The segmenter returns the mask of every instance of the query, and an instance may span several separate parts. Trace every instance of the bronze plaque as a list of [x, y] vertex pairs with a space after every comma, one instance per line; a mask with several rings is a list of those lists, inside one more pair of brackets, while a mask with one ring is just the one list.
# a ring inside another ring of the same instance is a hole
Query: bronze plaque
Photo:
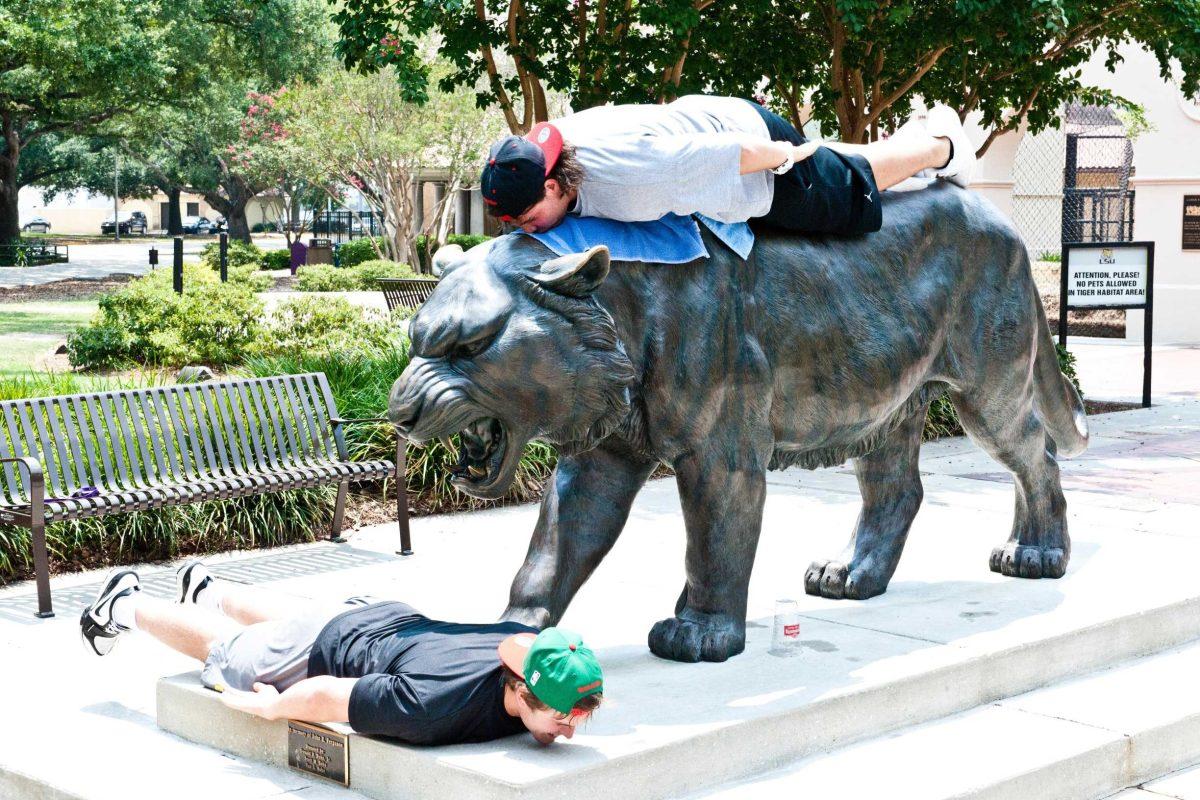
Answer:
[[290, 767], [349, 787], [348, 735], [320, 726], [288, 720], [288, 763]]
[[1182, 239], [1182, 250], [1200, 250], [1200, 195], [1184, 195], [1183, 200]]

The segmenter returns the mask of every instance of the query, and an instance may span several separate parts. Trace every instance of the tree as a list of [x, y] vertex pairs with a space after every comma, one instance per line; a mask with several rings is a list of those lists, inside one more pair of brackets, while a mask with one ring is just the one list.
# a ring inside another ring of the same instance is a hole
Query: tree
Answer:
[[[95, 134], [102, 124], [140, 106], [166, 104], [192, 88], [200, 72], [181, 55], [180, 46], [193, 43], [198, 33], [188, 14], [190, 3], [166, 3], [155, 0], [93, 0], [83, 3], [48, 0], [3, 0], [0, 4], [0, 243], [19, 238], [17, 195], [21, 187], [44, 181], [78, 166], [59, 146], [66, 136]], [[33, 150], [37, 157], [22, 167], [22, 153]], [[55, 136], [53, 146], [39, 140]]]
[[[1173, 59], [1182, 67], [1184, 92], [1195, 92], [1200, 81], [1200, 7], [1195, 0], [1021, 0], [802, 0], [787, 3], [759, 0], [714, 3], [704, 0], [611, 4], [610, 0], [577, 0], [573, 4], [525, 0], [476, 0], [472, 3], [346, 0], [335, 17], [340, 29], [339, 52], [347, 65], [366, 71], [392, 65], [406, 91], [417, 95], [429, 82], [412, 64], [405, 31], [414, 35], [436, 28], [443, 37], [440, 54], [457, 68], [441, 82], [442, 89], [488, 80], [478, 102], [499, 105], [514, 133], [545, 117], [544, 88], [568, 91], [576, 110], [607, 102], [658, 102], [693, 90], [750, 96], [765, 90], [774, 106], [801, 125], [810, 114], [845, 141], [866, 142], [906, 115], [914, 96], [955, 106], [963, 116], [976, 110], [993, 133], [987, 142], [1026, 119], [1034, 131], [1054, 122], [1060, 105], [1068, 99], [1129, 103], [1082, 83], [1078, 67], [1101, 46], [1135, 41], [1155, 53], [1166, 76]], [[498, 54], [513, 59], [512, 75], [498, 67]], [[1109, 57], [1110, 70], [1120, 61], [1116, 55]]]
[[247, 113], [239, 125], [239, 141], [227, 148], [229, 157], [240, 171], [259, 184], [271, 188], [259, 193], [260, 203], [270, 202], [275, 214], [274, 223], [284, 233], [289, 247], [302, 237], [311, 218], [310, 210], [326, 197], [321, 184], [327, 170], [305, 152], [303, 144], [287, 130], [289, 120], [280, 101], [286, 93], [286, 86], [273, 93], [249, 93]]
[[272, 188], [272, 184], [252, 163], [231, 157], [242, 142], [242, 129], [255, 95], [275, 91], [295, 80], [312, 80], [331, 63], [332, 31], [324, 0], [222, 0], [207, 10], [215, 32], [210, 53], [215, 68], [209, 87], [188, 104], [185, 122], [172, 138], [176, 151], [185, 154], [183, 173], [190, 188], [203, 195], [210, 205], [227, 218], [231, 237], [250, 242], [250, 232], [246, 217], [246, 205], [259, 193]]
[[345, 0], [334, 17], [340, 32], [338, 51], [347, 67], [367, 73], [390, 67], [407, 99], [419, 103], [429, 92], [430, 76], [427, 63], [418, 57], [417, 39], [435, 30], [443, 37], [438, 53], [452, 69], [437, 77], [438, 86], [444, 93], [463, 87], [475, 90], [480, 107], [496, 105], [513, 133], [525, 133], [535, 123], [549, 118], [548, 91], [570, 92], [575, 109], [613, 102], [656, 102], [676, 96], [683, 80], [691, 33], [700, 25], [714, 0], [660, 0], [654, 3], [613, 2], [609, 0], [577, 0], [572, 3], [531, 0], [472, 0], [468, 2], [432, 2], [404, 0], [384, 4], [369, 0]]
[[[335, 202], [342, 203], [344, 187], [356, 188], [384, 225], [386, 244], [379, 256], [413, 262], [417, 234], [444, 235], [453, 197], [466, 181], [473, 179], [484, 149], [500, 130], [499, 120], [476, 109], [472, 92], [460, 90], [449, 94], [432, 90], [421, 105], [408, 100], [391, 67], [370, 75], [359, 75], [339, 69], [330, 70], [319, 82], [292, 88], [281, 99], [288, 115], [287, 130], [301, 153], [309, 154], [314, 166], [326, 169], [325, 188]], [[434, 210], [432, 223], [417, 230], [414, 224], [416, 180], [423, 172], [433, 168], [444, 170], [448, 189]], [[442, 65], [429, 64], [430, 74], [436, 78], [446, 70]]]

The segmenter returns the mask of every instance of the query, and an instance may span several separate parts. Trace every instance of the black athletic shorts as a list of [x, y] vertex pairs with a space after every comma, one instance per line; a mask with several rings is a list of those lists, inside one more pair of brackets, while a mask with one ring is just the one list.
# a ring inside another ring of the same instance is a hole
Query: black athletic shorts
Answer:
[[[798, 163], [786, 174], [774, 176], [774, 195], [770, 212], [756, 219], [785, 229], [799, 232], [850, 235], [878, 231], [882, 224], [879, 192], [871, 167], [864, 157], [854, 154], [842, 154], [821, 146], [808, 158]], [[753, 101], [747, 100], [762, 116], [772, 140], [803, 144], [809, 141], [786, 120]]]

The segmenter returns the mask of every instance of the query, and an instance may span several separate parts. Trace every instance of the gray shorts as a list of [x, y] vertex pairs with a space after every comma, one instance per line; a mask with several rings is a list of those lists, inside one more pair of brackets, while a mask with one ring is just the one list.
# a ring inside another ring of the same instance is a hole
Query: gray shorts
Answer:
[[201, 673], [201, 679], [206, 688], [222, 690], [227, 687], [250, 692], [256, 682], [272, 685], [281, 692], [298, 682], [307, 678], [309, 658], [318, 635], [330, 621], [353, 606], [367, 605], [377, 601], [367, 597], [355, 597], [335, 605], [311, 607], [295, 617], [268, 621], [251, 625], [212, 647]]

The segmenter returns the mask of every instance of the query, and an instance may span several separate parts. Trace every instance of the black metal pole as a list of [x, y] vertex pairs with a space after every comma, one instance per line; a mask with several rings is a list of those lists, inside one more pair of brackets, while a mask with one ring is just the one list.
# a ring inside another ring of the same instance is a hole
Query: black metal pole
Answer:
[[228, 279], [228, 237], [227, 233], [222, 232], [219, 237], [220, 271], [220, 282], [225, 283]]
[[159, 254], [157, 248], [149, 248], [149, 266], [153, 269], [157, 267], [159, 263]]
[[1152, 345], [1153, 307], [1154, 259], [1154, 243], [1149, 241], [1147, 249], [1147, 276], [1146, 303], [1144, 317], [1144, 367], [1142, 401], [1142, 406], [1148, 408], [1151, 404]]
[[178, 294], [183, 294], [183, 241], [182, 237], [175, 237], [174, 242], [173, 265], [173, 279], [174, 291]]
[[1060, 251], [1060, 295], [1058, 329], [1058, 335], [1059, 345], [1065, 348], [1067, 335], [1068, 277], [1068, 272], [1070, 253], [1070, 248], [1064, 244]]

